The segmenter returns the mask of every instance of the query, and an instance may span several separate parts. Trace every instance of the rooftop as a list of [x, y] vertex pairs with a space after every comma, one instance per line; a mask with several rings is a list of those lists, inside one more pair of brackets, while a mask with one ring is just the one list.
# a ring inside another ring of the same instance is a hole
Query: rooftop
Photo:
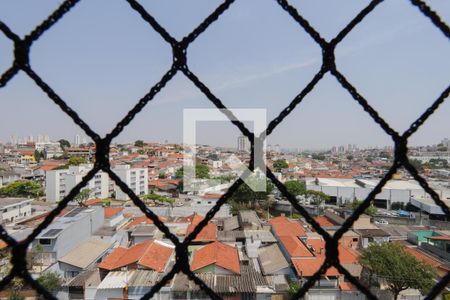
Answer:
[[61, 258], [60, 257], [59, 261], [83, 269], [87, 268], [91, 264], [93, 263], [103, 254], [111, 247], [111, 244], [100, 240], [90, 240], [81, 244], [77, 247]]
[[14, 205], [24, 202], [30, 202], [30, 204], [33, 200], [34, 199], [22, 198], [0, 198], [0, 208], [3, 208]]
[[238, 274], [240, 273], [240, 267], [238, 251], [235, 247], [231, 246], [218, 242], [213, 242], [194, 251], [191, 266], [191, 270], [195, 271], [210, 265], [214, 264], [228, 270]]

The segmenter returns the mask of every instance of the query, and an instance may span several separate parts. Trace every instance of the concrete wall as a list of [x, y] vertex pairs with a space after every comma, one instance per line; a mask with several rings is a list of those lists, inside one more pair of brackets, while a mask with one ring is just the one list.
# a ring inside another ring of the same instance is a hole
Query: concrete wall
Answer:
[[23, 201], [15, 204], [14, 205], [6, 206], [1, 214], [1, 220], [7, 222], [12, 222], [16, 220], [27, 216], [31, 216], [31, 201]]
[[65, 185], [62, 184], [64, 180], [61, 177], [62, 175], [67, 173], [69, 171], [67, 170], [52, 170], [46, 172], [46, 184], [45, 182], [46, 188], [46, 199], [47, 201], [52, 203], [60, 201], [62, 198], [60, 197], [65, 195]]

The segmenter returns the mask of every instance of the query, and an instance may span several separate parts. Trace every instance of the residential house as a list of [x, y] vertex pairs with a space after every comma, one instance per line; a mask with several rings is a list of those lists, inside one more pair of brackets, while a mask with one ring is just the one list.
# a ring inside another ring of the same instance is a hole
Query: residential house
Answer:
[[0, 198], [0, 223], [2, 224], [7, 223], [11, 223], [24, 218], [31, 216], [31, 204], [34, 199], [20, 198]]
[[132, 270], [139, 269], [153, 270], [157, 272], [162, 273], [166, 271], [173, 256], [174, 252], [174, 246], [157, 240], [152, 240], [136, 244], [129, 248], [119, 247], [114, 249], [98, 266], [101, 270], [102, 278], [110, 271]]
[[43, 251], [36, 254], [42, 256], [41, 260], [45, 265], [50, 266], [66, 255], [81, 244], [91, 239], [93, 233], [102, 227], [104, 222], [104, 217], [103, 208], [98, 206], [94, 206], [89, 208], [81, 207], [76, 208], [58, 218], [39, 234], [32, 243], [32, 247], [34, 250], [39, 243], [42, 247]]
[[107, 252], [113, 245], [107, 242], [99, 240], [92, 239], [81, 244], [62, 257], [58, 261], [59, 269], [65, 278], [71, 278], [76, 276], [83, 271], [91, 268], [101, 261], [103, 257], [107, 254]]

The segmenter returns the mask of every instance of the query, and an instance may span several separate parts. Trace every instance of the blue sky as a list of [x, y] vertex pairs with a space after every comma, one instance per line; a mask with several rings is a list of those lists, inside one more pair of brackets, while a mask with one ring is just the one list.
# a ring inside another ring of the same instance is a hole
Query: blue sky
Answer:
[[[105, 135], [125, 114], [161, 77], [171, 66], [171, 49], [153, 29], [123, 0], [83, 0], [35, 43], [31, 51], [31, 66], [98, 134]], [[188, 64], [190, 68], [229, 108], [267, 108], [267, 119], [272, 119], [302, 90], [320, 68], [321, 50], [295, 21], [272, 0], [238, 0], [188, 48]], [[407, 0], [385, 0], [349, 34], [336, 49], [337, 67], [380, 114], [397, 130], [404, 131], [450, 83], [450, 44], [441, 32]], [[351, 143], [362, 146], [391, 145], [391, 141], [332, 76], [327, 75], [270, 137], [267, 142], [287, 147], [322, 148]], [[65, 137], [71, 140], [74, 134], [81, 132], [45, 95], [28, 77], [21, 73], [0, 90], [0, 141], [8, 141], [11, 135], [49, 134], [53, 139]], [[184, 108], [210, 108], [214, 107], [185, 76], [179, 73], [124, 131], [115, 141], [120, 142], [137, 140], [182, 142], [182, 113]], [[139, 1], [175, 38], [180, 39], [194, 28], [222, 2], [210, 0]], [[360, 0], [332, 1], [292, 0], [291, 4], [329, 41], [369, 2]], [[0, 19], [21, 36], [30, 31], [58, 6], [61, 1], [1, 0], [0, 5]], [[410, 140], [411, 144], [435, 144], [445, 137], [450, 137], [450, 104], [448, 100], [437, 113]], [[235, 146], [238, 132], [230, 123], [199, 124], [199, 143]], [[0, 73], [11, 65], [12, 44], [0, 34]], [[450, 1], [426, 1], [450, 24]]]

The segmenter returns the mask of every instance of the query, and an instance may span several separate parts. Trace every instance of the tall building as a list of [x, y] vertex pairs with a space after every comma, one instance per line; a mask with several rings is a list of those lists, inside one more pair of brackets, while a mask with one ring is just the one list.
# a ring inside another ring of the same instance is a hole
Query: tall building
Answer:
[[44, 137], [42, 135], [38, 135], [37, 138], [37, 143], [44, 143]]
[[[46, 171], [46, 198], [48, 202], [57, 202], [62, 200], [82, 179], [93, 167], [93, 164], [84, 164], [77, 166], [71, 166], [67, 169]], [[104, 172], [98, 172], [88, 183], [84, 189], [89, 189], [91, 192], [89, 197], [96, 198], [109, 198], [113, 190], [110, 187], [110, 183], [108, 174]]]
[[78, 134], [76, 134], [74, 138], [74, 146], [79, 146], [81, 143], [81, 136]]
[[450, 139], [446, 138], [444, 138], [441, 143], [442, 143], [444, 147], [450, 148]]
[[280, 149], [281, 151], [280, 146], [279, 144], [276, 144], [274, 148], [274, 150], [276, 153], [280, 153]]
[[[148, 168], [132, 168], [128, 165], [116, 165], [116, 167], [112, 169], [115, 174], [137, 195], [143, 195], [148, 194]], [[129, 200], [128, 195], [122, 191], [119, 187], [116, 187], [115, 190], [116, 195], [116, 199], [121, 200]]]
[[237, 140], [237, 151], [240, 152], [249, 152], [250, 150], [250, 143], [247, 137], [243, 135], [240, 135]]

